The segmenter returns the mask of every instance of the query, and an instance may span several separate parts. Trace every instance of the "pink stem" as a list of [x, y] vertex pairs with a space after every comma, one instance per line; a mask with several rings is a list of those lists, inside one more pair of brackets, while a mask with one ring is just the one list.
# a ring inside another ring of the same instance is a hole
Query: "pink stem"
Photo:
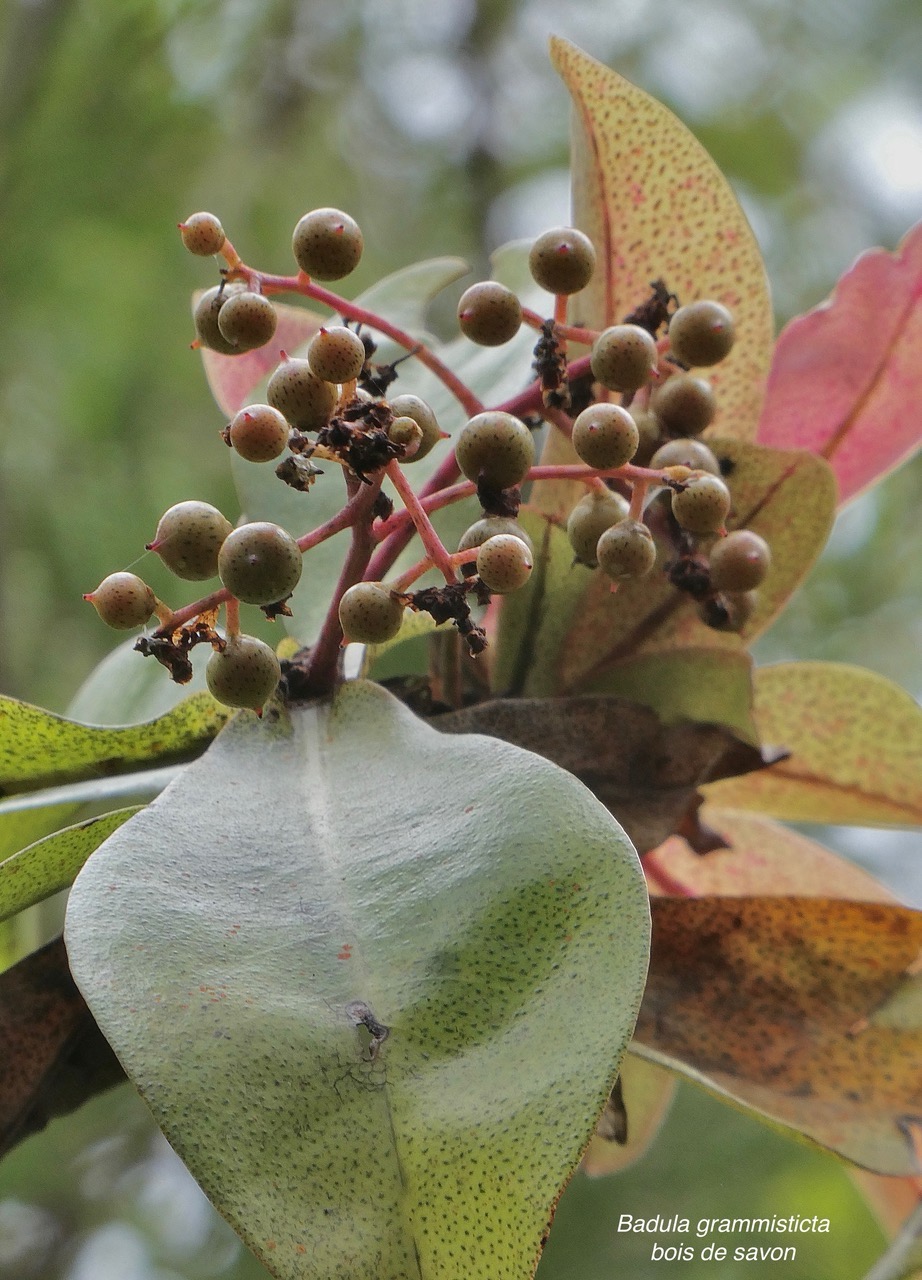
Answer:
[[447, 583], [452, 584], [457, 580], [450, 555], [442, 543], [423, 506], [403, 472], [397, 460], [393, 459], [388, 464], [385, 470], [387, 475], [397, 490], [419, 535], [428, 558], [442, 573]]

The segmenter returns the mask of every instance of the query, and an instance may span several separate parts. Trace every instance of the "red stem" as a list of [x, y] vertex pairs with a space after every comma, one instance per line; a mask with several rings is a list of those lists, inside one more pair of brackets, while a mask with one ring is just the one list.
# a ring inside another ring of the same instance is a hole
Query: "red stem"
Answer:
[[694, 897], [698, 896], [696, 891], [653, 860], [656, 850], [654, 849], [641, 856], [641, 862], [649, 886], [659, 889], [663, 893], [671, 896]]

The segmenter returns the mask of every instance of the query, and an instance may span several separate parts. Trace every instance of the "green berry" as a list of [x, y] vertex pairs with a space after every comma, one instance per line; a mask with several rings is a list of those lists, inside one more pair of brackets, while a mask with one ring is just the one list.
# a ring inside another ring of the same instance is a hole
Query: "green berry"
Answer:
[[668, 434], [683, 437], [697, 436], [713, 421], [717, 410], [716, 398], [710, 383], [703, 379], [687, 374], [680, 374], [670, 378], [653, 392], [650, 401], [650, 407]]
[[673, 492], [671, 502], [673, 515], [680, 526], [690, 532], [698, 534], [711, 534], [720, 530], [731, 507], [731, 494], [725, 483], [717, 476], [706, 474], [690, 479], [681, 490]]
[[243, 286], [222, 284], [205, 291], [199, 298], [194, 307], [193, 320], [197, 339], [200, 345], [208, 349], [227, 355], [242, 354], [245, 349], [229, 342], [222, 334], [218, 324], [220, 313], [227, 301], [243, 291]]
[[621, 324], [605, 329], [596, 339], [590, 354], [590, 364], [594, 378], [608, 389], [624, 393], [637, 391], [651, 380], [657, 367], [658, 357], [656, 342], [646, 330], [635, 324]]
[[473, 342], [486, 346], [499, 346], [509, 341], [518, 331], [522, 322], [522, 308], [519, 299], [510, 289], [496, 281], [484, 281], [473, 285], [465, 291], [459, 302], [457, 314], [462, 333]]
[[676, 466], [684, 466], [692, 470], [706, 471], [716, 476], [720, 476], [720, 465], [712, 450], [699, 439], [675, 439], [667, 442], [659, 447], [649, 460], [648, 465], [651, 469], [658, 470]]
[[155, 610], [157, 602], [153, 591], [141, 578], [131, 572], [118, 572], [107, 576], [92, 593], [84, 594], [84, 599], [93, 604], [101, 619], [110, 627], [122, 630], [131, 630], [146, 624]]
[[426, 456], [439, 441], [444, 437], [433, 410], [421, 397], [410, 394], [401, 394], [389, 400], [389, 406], [395, 418], [409, 417], [415, 420], [422, 432], [422, 438], [415, 454], [401, 461], [414, 462]]
[[292, 593], [301, 576], [303, 559], [296, 540], [282, 528], [270, 522], [252, 522], [238, 527], [230, 533], [222, 546], [218, 560], [218, 570], [223, 584], [233, 596], [247, 604], [268, 605], [284, 600]]
[[517, 521], [509, 517], [493, 516], [484, 516], [469, 527], [460, 538], [457, 551], [472, 550], [478, 548], [490, 538], [499, 535], [511, 535], [520, 538], [533, 553], [533, 545], [530, 537]]
[[519, 589], [529, 580], [533, 566], [533, 556], [528, 546], [522, 539], [510, 534], [498, 534], [489, 538], [479, 546], [476, 559], [477, 572], [483, 583], [494, 593], [505, 594]]
[[481, 479], [489, 488], [502, 489], [517, 485], [524, 479], [535, 458], [535, 447], [532, 434], [521, 420], [508, 413], [499, 410], [480, 413], [469, 420], [462, 429], [456, 441], [455, 451], [458, 464], [466, 478], [476, 483]]
[[578, 561], [591, 568], [597, 565], [597, 544], [605, 531], [627, 517], [629, 509], [628, 501], [621, 495], [611, 490], [599, 490], [593, 489], [577, 502], [570, 514], [567, 525], [567, 534]]
[[347, 275], [356, 267], [362, 255], [364, 244], [362, 233], [358, 225], [348, 214], [333, 208], [320, 208], [307, 213], [298, 221], [293, 234], [292, 245], [294, 256], [301, 270], [313, 278], [324, 281], [338, 280]]
[[199, 256], [212, 256], [220, 252], [226, 240], [225, 232], [220, 222], [213, 214], [206, 212], [199, 212], [192, 215], [179, 225], [182, 240], [186, 249]]
[[534, 243], [529, 255], [529, 268], [535, 282], [548, 292], [557, 295], [569, 295], [579, 292], [587, 286], [592, 277], [596, 263], [596, 253], [591, 241], [583, 232], [571, 227], [561, 227], [549, 230], [541, 234]]
[[146, 548], [156, 552], [171, 571], [183, 580], [200, 581], [213, 577], [218, 571], [218, 557], [222, 544], [234, 528], [219, 510], [207, 503], [191, 499], [171, 506], [161, 517], [156, 529], [154, 539]]
[[277, 688], [281, 673], [279, 660], [271, 648], [261, 640], [248, 635], [239, 634], [227, 637], [223, 650], [213, 652], [206, 666], [206, 682], [211, 693], [219, 702], [230, 707], [249, 708], [260, 712], [264, 704]]
[[759, 604], [759, 594], [755, 589], [740, 593], [724, 593], [706, 598], [698, 605], [698, 615], [704, 623], [715, 630], [738, 633], [742, 631], [750, 620]]
[[632, 406], [630, 411], [638, 428], [639, 438], [638, 448], [632, 460], [635, 465], [648, 466], [650, 459], [663, 442], [662, 428], [658, 418], [647, 408], [636, 408]]
[[310, 341], [307, 351], [307, 360], [315, 374], [326, 382], [339, 384], [355, 380], [359, 377], [366, 360], [366, 352], [362, 340], [354, 331], [342, 326], [330, 326], [319, 330]]
[[293, 427], [304, 432], [320, 430], [330, 418], [336, 405], [336, 391], [333, 385], [319, 377], [312, 369], [307, 360], [282, 356], [282, 361], [270, 377], [266, 394], [268, 403], [282, 414]]
[[715, 590], [723, 592], [747, 592], [759, 586], [766, 577], [771, 565], [771, 553], [769, 545], [759, 534], [747, 529], [741, 529], [732, 532], [715, 543], [710, 552], [709, 563], [711, 583]]
[[380, 582], [361, 582], [351, 587], [343, 594], [339, 606], [339, 617], [345, 638], [352, 643], [379, 644], [396, 637], [403, 622], [404, 603]]
[[677, 360], [688, 366], [711, 366], [723, 360], [732, 348], [735, 336], [733, 319], [729, 310], [717, 301], [703, 300], [679, 308], [670, 319], [668, 334], [671, 351]]
[[407, 415], [394, 417], [387, 429], [388, 438], [394, 443], [400, 445], [406, 452], [400, 458], [401, 462], [412, 460], [423, 440], [423, 433], [421, 428], [414, 418]]
[[657, 551], [653, 537], [646, 525], [631, 518], [625, 518], [606, 530], [600, 537], [596, 549], [596, 557], [599, 565], [606, 575], [616, 581], [628, 578], [639, 578], [649, 573], [655, 565]]
[[273, 338], [277, 324], [277, 314], [271, 301], [263, 295], [249, 290], [244, 290], [227, 299], [218, 311], [217, 322], [221, 334], [225, 341], [238, 351], [254, 350], [267, 344]]
[[253, 404], [240, 409], [226, 429], [225, 438], [238, 454], [247, 461], [261, 463], [273, 460], [284, 452], [289, 438], [289, 423], [278, 410], [267, 404]]
[[601, 402], [588, 407], [578, 415], [573, 425], [572, 442], [578, 455], [587, 465], [600, 470], [621, 467], [635, 456], [639, 442], [639, 432], [633, 417], [626, 409], [614, 404]]

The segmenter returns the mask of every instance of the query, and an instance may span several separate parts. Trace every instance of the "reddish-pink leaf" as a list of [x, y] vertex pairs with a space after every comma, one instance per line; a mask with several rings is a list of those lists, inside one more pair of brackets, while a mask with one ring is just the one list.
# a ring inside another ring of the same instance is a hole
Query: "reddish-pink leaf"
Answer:
[[922, 441], [922, 421], [916, 407], [922, 394], [922, 222], [906, 235], [894, 254], [877, 248], [862, 255], [841, 279], [828, 301], [788, 324], [779, 337], [757, 435], [758, 442], [782, 449], [805, 448], [829, 459], [837, 478], [841, 502], [845, 501], [894, 468]]

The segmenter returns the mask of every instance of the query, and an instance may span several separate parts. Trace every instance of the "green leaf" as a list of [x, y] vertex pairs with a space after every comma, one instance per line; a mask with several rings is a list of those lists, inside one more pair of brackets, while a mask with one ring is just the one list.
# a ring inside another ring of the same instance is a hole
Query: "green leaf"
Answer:
[[646, 968], [648, 901], [636, 857], [618, 826], [575, 779], [527, 752], [482, 737], [440, 736], [377, 686], [354, 681], [332, 700], [233, 721], [207, 754], [88, 861], [71, 894], [66, 937], [73, 971], [101, 1026], [175, 1147], [207, 1193], [277, 1278], [311, 1275], [462, 1278], [532, 1275], [558, 1191], [588, 1140], [633, 1026]]
[[914, 969], [922, 944], [922, 913], [895, 905], [806, 897], [754, 897], [652, 898], [654, 927], [650, 974], [635, 1038], [635, 1048], [656, 1063], [669, 1066], [729, 1100], [833, 1150], [867, 1169], [890, 1175], [918, 1174], [918, 1156], [912, 1134], [922, 1110], [922, 984]]
[[762, 739], [788, 748], [791, 756], [760, 775], [715, 784], [710, 797], [722, 806], [754, 809], [785, 820], [858, 825], [922, 825], [922, 709], [909, 694], [878, 674], [847, 664], [800, 662], [764, 667], [755, 672], [755, 713]]
[[197, 694], [158, 719], [139, 725], [120, 728], [104, 728], [75, 722], [11, 698], [0, 698], [0, 789], [6, 794], [42, 788], [67, 781], [128, 772], [141, 763], [163, 763], [190, 757], [202, 749], [231, 714], [208, 694]]
[[28, 846], [0, 863], [0, 920], [3, 920], [69, 886], [91, 853], [121, 825], [140, 810], [138, 806], [114, 811], [62, 829]]
[[193, 647], [188, 656], [193, 666], [193, 676], [190, 682], [180, 685], [172, 681], [161, 664], [153, 659], [142, 657], [135, 649], [136, 637], [130, 637], [103, 658], [84, 680], [66, 709], [67, 718], [86, 724], [120, 726], [142, 723], [164, 715], [192, 695], [206, 690], [205, 667], [212, 651], [209, 645]]

